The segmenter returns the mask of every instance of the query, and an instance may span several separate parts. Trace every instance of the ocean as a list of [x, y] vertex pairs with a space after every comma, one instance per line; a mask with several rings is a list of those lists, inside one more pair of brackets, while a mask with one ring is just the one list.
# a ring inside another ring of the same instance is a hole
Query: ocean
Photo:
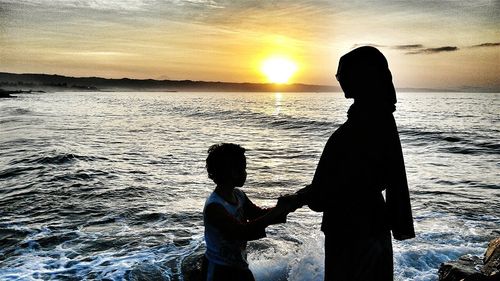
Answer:
[[[208, 146], [221, 142], [238, 143], [247, 149], [247, 181], [243, 189], [254, 202], [261, 206], [273, 206], [280, 195], [291, 193], [310, 183], [324, 145], [333, 131], [346, 120], [346, 112], [352, 100], [346, 100], [341, 93], [231, 93], [131, 92], [57, 92], [40, 94], [19, 94], [18, 98], [0, 100], [0, 280], [183, 280], [181, 269], [182, 261], [203, 250], [202, 208], [214, 185], [207, 177], [205, 162]], [[466, 254], [483, 255], [489, 240], [500, 235], [500, 93], [399, 93], [395, 115], [402, 143], [410, 189], [416, 232], [416, 239], [394, 242], [395, 280], [436, 280], [439, 264]], [[320, 230], [321, 213], [316, 213], [305, 207], [289, 215], [287, 223], [268, 227], [267, 238], [249, 243], [249, 262], [257, 281], [283, 281], [323, 280], [323, 235]]]

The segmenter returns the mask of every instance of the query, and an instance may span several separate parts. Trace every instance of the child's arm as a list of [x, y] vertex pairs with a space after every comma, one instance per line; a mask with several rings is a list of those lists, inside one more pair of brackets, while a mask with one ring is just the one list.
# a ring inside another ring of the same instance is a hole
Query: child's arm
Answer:
[[246, 222], [240, 222], [232, 216], [221, 206], [217, 204], [209, 204], [206, 208], [206, 212], [207, 220], [213, 225], [219, 229], [226, 238], [244, 240], [254, 240], [262, 238], [266, 236], [264, 228], [273, 223], [277, 217], [281, 216], [287, 211], [282, 207], [276, 207], [266, 212], [261, 216], [253, 220]]
[[[245, 195], [246, 199], [245, 201], [244, 208], [245, 215], [249, 221], [255, 220], [267, 214], [272, 211], [276, 207], [270, 208], [263, 208], [259, 207], [256, 205]], [[273, 221], [272, 219], [269, 224], [274, 224], [285, 223], [286, 221], [287, 212], [282, 212], [281, 211], [282, 215], [270, 214], [275, 217]]]

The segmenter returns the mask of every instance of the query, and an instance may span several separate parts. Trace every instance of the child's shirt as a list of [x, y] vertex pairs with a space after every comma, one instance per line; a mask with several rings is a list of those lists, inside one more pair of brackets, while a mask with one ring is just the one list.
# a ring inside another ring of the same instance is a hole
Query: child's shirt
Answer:
[[[226, 201], [214, 191], [207, 199], [204, 209], [205, 240], [207, 249], [205, 255], [209, 262], [221, 265], [243, 268], [248, 268], [247, 255], [246, 249], [247, 241], [265, 237], [265, 226], [261, 226], [257, 223], [248, 222], [264, 215], [268, 210], [259, 208], [250, 201], [243, 191], [234, 188], [234, 193], [237, 199], [237, 204], [232, 204]], [[217, 204], [223, 207], [228, 215], [214, 218], [207, 220], [206, 209], [209, 204]]]

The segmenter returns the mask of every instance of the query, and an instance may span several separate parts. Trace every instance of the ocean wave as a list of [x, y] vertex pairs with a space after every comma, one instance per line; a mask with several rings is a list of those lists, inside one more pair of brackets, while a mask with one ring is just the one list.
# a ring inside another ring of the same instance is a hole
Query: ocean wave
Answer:
[[168, 218], [164, 213], [152, 212], [142, 212], [144, 213], [134, 214], [131, 218], [135, 224], [142, 224], [152, 222], [162, 221]]
[[88, 169], [84, 170], [78, 170], [76, 171], [54, 176], [48, 181], [51, 182], [70, 182], [82, 180], [88, 181], [95, 178], [101, 177], [105, 177], [109, 175], [109, 172], [101, 170], [91, 169]]
[[449, 180], [445, 180], [439, 179], [435, 181], [435, 183], [440, 184], [452, 186], [456, 186], [460, 187], [469, 188], [473, 187], [474, 188], [497, 189], [500, 189], [500, 185], [496, 184], [492, 184], [478, 181], [470, 180], [455, 180], [457, 181]]
[[[203, 203], [214, 185], [207, 177], [204, 164], [207, 146], [218, 141], [237, 141], [248, 147], [249, 175], [245, 191], [260, 206], [273, 206], [278, 195], [293, 192], [312, 176], [326, 139], [346, 117], [339, 107], [312, 108], [310, 102], [332, 104], [337, 101], [312, 95], [279, 112], [249, 95], [237, 100], [231, 94], [216, 100], [206, 97], [196, 100], [196, 94], [174, 94], [180, 99], [165, 99], [163, 94], [153, 102], [140, 93], [127, 94], [87, 93], [71, 97], [72, 106], [68, 107], [68, 95], [55, 93], [29, 101], [35, 110], [59, 108], [45, 115], [41, 112], [0, 112], [1, 120], [19, 120], [1, 127], [0, 155], [0, 280], [42, 279], [47, 280], [182, 280], [181, 263], [203, 245]], [[429, 114], [434, 114], [431, 101], [425, 101], [416, 111], [401, 111], [398, 122], [406, 158], [417, 238], [401, 242], [395, 241], [395, 278], [399, 280], [437, 280], [438, 263], [467, 253], [482, 254], [484, 244], [493, 236], [499, 236], [497, 154], [500, 147], [495, 126], [498, 118], [463, 117], [452, 122], [437, 118], [421, 118], [421, 109], [429, 109]], [[258, 281], [282, 281], [323, 280], [323, 239], [319, 230], [321, 215], [305, 207], [290, 215], [286, 224], [269, 226], [267, 238], [249, 243], [250, 264]], [[93, 124], [82, 128], [85, 135], [80, 138], [78, 132], [66, 132], [85, 124]], [[457, 99], [455, 108], [450, 106], [449, 113], [462, 108], [463, 102]], [[492, 104], [490, 98], [479, 104]]]
[[[500, 154], [500, 150], [498, 149], [492, 149], [486, 148], [486, 149], [479, 147], [473, 147], [453, 146], [449, 146], [451, 147], [447, 147], [439, 148], [440, 151], [448, 153], [460, 154], [469, 155], [490, 154]], [[473, 145], [477, 146], [476, 144]]]
[[288, 130], [302, 129], [309, 130], [319, 130], [328, 129], [332, 130], [332, 131], [338, 127], [338, 124], [333, 122], [323, 121], [312, 120], [308, 119], [296, 118], [289, 116], [284, 116], [277, 120], [273, 118], [269, 118], [268, 123], [273, 127]]
[[33, 233], [33, 230], [20, 228], [14, 226], [10, 224], [2, 224], [0, 227], [0, 254], [5, 257], [9, 255], [6, 253], [12, 253], [20, 242], [21, 242], [27, 237]]
[[8, 123], [14, 121], [18, 121], [26, 118], [26, 116], [30, 117], [30, 115], [38, 115], [38, 113], [30, 109], [26, 108], [8, 106], [2, 108], [0, 118], [0, 124], [4, 123]]
[[339, 124], [333, 122], [308, 119], [303, 117], [299, 118], [289, 115], [282, 114], [280, 115], [273, 115], [245, 110], [204, 110], [197, 108], [189, 108], [179, 107], [181, 108], [174, 108], [177, 113], [187, 117], [202, 118], [206, 120], [228, 120], [243, 119], [243, 124], [247, 125], [256, 124], [259, 128], [266, 127], [287, 130], [294, 130], [298, 129], [305, 130], [335, 129]]
[[77, 161], [85, 161], [89, 162], [96, 161], [108, 161], [109, 159], [104, 157], [88, 156], [84, 156], [71, 153], [59, 153], [61, 154], [49, 155], [33, 155], [24, 158], [11, 160], [9, 163], [10, 165], [25, 164], [33, 164], [56, 165], [61, 165], [71, 163]]
[[448, 153], [469, 155], [484, 154], [500, 154], [500, 143], [493, 141], [485, 141], [485, 137], [478, 134], [469, 133], [465, 136], [461, 135], [453, 135], [449, 133], [434, 131], [427, 131], [419, 129], [400, 129], [399, 132], [402, 137], [406, 137], [405, 140], [413, 144], [426, 146], [431, 144], [439, 146], [438, 150]]
[[[42, 248], [43, 249], [52, 249], [65, 242], [79, 238], [80, 236], [78, 233], [74, 232], [67, 232], [63, 233], [54, 233], [37, 238], [32, 241], [29, 241], [23, 242], [27, 244], [32, 243], [36, 243], [38, 247]], [[22, 243], [19, 247], [23, 247]]]
[[0, 179], [6, 179], [18, 176], [34, 170], [41, 170], [45, 168], [42, 166], [28, 166], [26, 167], [10, 167], [3, 170], [0, 170]]
[[15, 118], [9, 117], [10, 118], [2, 117], [2, 119], [0, 119], [0, 124], [5, 125], [11, 123], [12, 123], [16, 124], [20, 122], [19, 118]]
[[33, 113], [33, 111], [29, 109], [25, 108], [13, 107], [7, 107], [5, 110], [5, 111], [7, 114], [5, 115], [27, 115]]
[[465, 142], [468, 140], [464, 138], [457, 136], [452, 136], [447, 133], [436, 131], [428, 131], [416, 128], [402, 128], [404, 129], [399, 129], [399, 133], [402, 135], [413, 137], [412, 140], [439, 140], [441, 141], [454, 143], [457, 142]]

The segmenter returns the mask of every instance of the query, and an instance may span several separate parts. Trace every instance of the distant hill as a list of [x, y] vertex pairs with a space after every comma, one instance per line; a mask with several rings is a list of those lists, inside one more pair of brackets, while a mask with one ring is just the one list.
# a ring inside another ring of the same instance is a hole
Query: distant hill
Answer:
[[338, 87], [334, 86], [296, 84], [244, 83], [215, 82], [184, 80], [164, 80], [142, 79], [131, 79], [127, 78], [117, 79], [111, 79], [96, 77], [70, 77], [58, 75], [38, 74], [20, 74], [0, 72], [0, 88], [13, 89], [46, 89], [73, 91], [89, 90], [90, 91], [193, 91], [211, 91], [234, 92], [338, 92], [342, 90]]
[[[20, 74], [0, 72], [0, 88], [9, 91], [16, 91], [20, 90], [27, 91], [116, 91], [168, 91], [191, 92], [342, 92], [341, 88], [337, 86], [301, 84], [281, 84], [259, 83], [243, 83], [179, 80], [130, 79], [128, 78], [116, 79], [112, 79], [96, 77], [71, 77], [59, 75], [39, 74]], [[452, 89], [410, 88], [397, 88], [398, 92], [490, 92], [499, 93], [500, 89], [493, 87], [463, 87]]]

